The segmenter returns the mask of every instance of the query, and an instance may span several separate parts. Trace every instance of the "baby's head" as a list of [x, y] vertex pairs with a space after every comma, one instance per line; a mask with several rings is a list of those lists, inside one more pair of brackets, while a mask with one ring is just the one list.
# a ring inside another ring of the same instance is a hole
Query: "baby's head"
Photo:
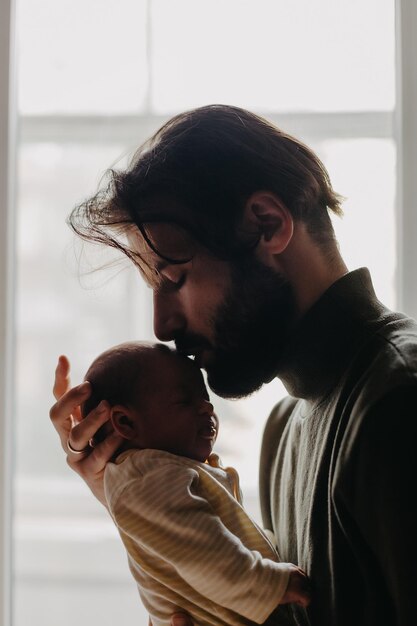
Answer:
[[111, 406], [111, 424], [105, 425], [104, 431], [108, 432], [111, 427], [124, 438], [123, 449], [134, 448], [150, 448], [162, 450], [204, 462], [211, 452], [217, 435], [218, 425], [200, 369], [188, 358], [179, 354], [162, 344], [150, 344], [138, 342], [128, 342], [114, 347], [104, 352], [90, 366], [84, 378], [92, 384], [92, 394], [82, 407], [82, 412], [85, 416], [104, 398]]

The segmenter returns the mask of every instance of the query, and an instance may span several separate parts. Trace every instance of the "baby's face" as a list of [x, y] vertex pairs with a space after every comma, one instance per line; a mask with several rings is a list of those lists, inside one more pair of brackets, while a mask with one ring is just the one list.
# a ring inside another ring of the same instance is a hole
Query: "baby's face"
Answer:
[[200, 369], [188, 358], [171, 354], [154, 354], [146, 379], [146, 397], [142, 397], [137, 412], [139, 420], [137, 441], [130, 442], [137, 443], [139, 447], [159, 449], [204, 462], [211, 453], [217, 435], [218, 425]]

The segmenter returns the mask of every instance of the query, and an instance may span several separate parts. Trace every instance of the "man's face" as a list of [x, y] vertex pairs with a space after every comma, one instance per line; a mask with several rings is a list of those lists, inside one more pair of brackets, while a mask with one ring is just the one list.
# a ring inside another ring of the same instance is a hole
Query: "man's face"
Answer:
[[150, 264], [161, 274], [161, 283], [154, 286], [154, 329], [156, 337], [163, 341], [174, 340], [177, 348], [182, 353], [195, 356], [196, 363], [207, 371], [209, 385], [216, 394], [225, 397], [243, 397], [257, 390], [276, 375], [281, 350], [294, 316], [294, 298], [289, 284], [277, 273], [257, 261], [254, 254], [242, 261], [231, 263], [220, 260], [170, 225], [154, 225], [150, 230], [155, 247], [168, 257], [182, 259], [192, 256], [191, 260], [176, 264], [166, 262], [153, 252], [148, 252]]

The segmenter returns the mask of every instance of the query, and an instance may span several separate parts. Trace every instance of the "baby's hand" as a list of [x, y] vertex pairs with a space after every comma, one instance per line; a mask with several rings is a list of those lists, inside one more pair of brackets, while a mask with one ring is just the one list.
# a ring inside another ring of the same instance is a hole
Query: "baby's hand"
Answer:
[[310, 584], [307, 575], [298, 567], [292, 564], [288, 564], [291, 569], [287, 588], [281, 600], [280, 604], [295, 603], [303, 607], [308, 606], [311, 600]]

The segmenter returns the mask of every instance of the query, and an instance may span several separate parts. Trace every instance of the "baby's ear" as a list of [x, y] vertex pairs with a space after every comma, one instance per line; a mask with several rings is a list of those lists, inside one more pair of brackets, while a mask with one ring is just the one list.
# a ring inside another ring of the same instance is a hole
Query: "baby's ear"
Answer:
[[114, 429], [119, 435], [126, 439], [131, 440], [136, 436], [136, 423], [137, 419], [134, 415], [132, 410], [122, 405], [116, 405], [111, 408], [110, 419]]

